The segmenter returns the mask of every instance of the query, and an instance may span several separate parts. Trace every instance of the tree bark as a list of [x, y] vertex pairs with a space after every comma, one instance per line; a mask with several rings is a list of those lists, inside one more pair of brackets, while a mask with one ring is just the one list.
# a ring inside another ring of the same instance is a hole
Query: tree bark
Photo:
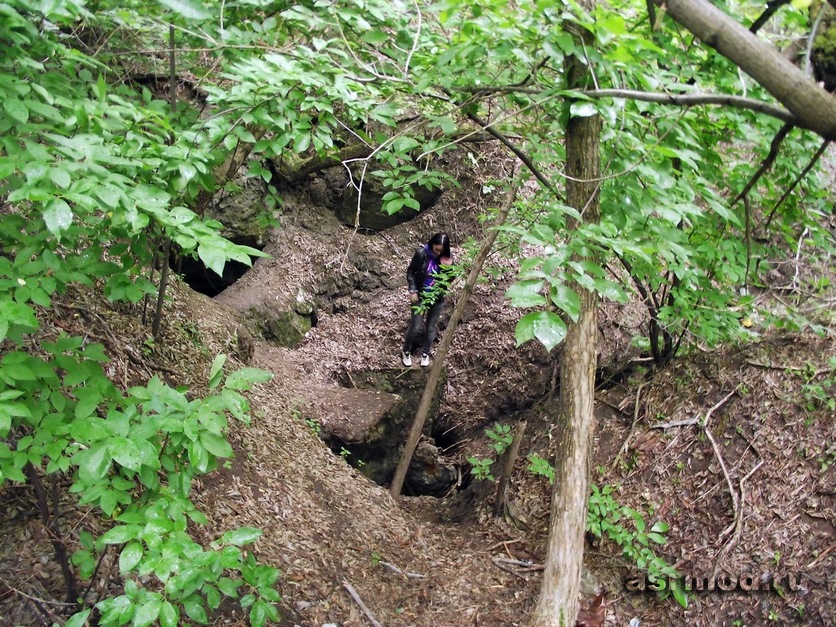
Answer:
[[[594, 396], [597, 355], [597, 295], [575, 285], [581, 304], [578, 322], [569, 324], [561, 359], [560, 399], [555, 418], [555, 478], [552, 495], [550, 521], [545, 568], [540, 593], [531, 623], [533, 627], [575, 626], [578, 612], [589, 481], [589, 461], [594, 423]], [[587, 223], [597, 222], [600, 216], [599, 197], [601, 117], [597, 115], [586, 117], [570, 117], [566, 131], [566, 202], [580, 212]], [[592, 82], [587, 67], [573, 57], [567, 61], [568, 88], [582, 89]]]
[[[239, 140], [235, 148], [226, 158], [223, 163], [215, 168], [214, 172], [215, 186], [210, 190], [201, 190], [193, 203], [195, 213], [202, 217], [219, 190], [236, 175], [244, 163], [249, 157], [253, 148], [253, 144]], [[258, 142], [266, 133], [266, 128], [249, 125], [246, 129], [251, 132]]]
[[[829, 140], [836, 140], [836, 98], [820, 87], [800, 69], [787, 60], [772, 46], [759, 38], [706, 0], [665, 0], [664, 5], [668, 14], [676, 21], [705, 43], [733, 62], [766, 89], [796, 117], [794, 124], [812, 131]], [[661, 0], [656, 0], [656, 4], [662, 4]]]
[[358, 143], [345, 146], [332, 153], [321, 155], [315, 155], [297, 162], [290, 158], [286, 160], [277, 159], [273, 161], [274, 168], [280, 177], [288, 183], [296, 183], [308, 175], [328, 168], [338, 166], [345, 161], [368, 158], [376, 149], [369, 144]]

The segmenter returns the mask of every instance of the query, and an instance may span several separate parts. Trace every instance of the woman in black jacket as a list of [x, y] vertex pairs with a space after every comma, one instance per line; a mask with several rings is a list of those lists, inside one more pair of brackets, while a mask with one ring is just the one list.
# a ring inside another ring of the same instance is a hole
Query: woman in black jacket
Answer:
[[444, 231], [433, 235], [428, 242], [417, 249], [408, 267], [406, 274], [409, 300], [411, 307], [411, 317], [406, 333], [402, 351], [402, 363], [408, 367], [412, 365], [411, 349], [420, 332], [426, 315], [426, 330], [424, 335], [421, 362], [422, 368], [429, 365], [432, 344], [436, 336], [438, 320], [444, 305], [444, 294], [446, 285], [440, 280], [442, 267], [452, 264], [449, 237]]

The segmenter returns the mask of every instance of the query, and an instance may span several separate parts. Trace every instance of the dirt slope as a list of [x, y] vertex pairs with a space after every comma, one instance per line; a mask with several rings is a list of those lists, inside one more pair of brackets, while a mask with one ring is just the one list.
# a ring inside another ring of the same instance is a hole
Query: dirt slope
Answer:
[[[525, 459], [518, 460], [510, 491], [511, 515], [496, 520], [489, 515], [493, 486], [476, 486], [447, 498], [401, 498], [398, 503], [324, 446], [303, 407], [312, 398], [327, 404], [345, 371], [398, 367], [397, 355], [406, 320], [402, 273], [414, 246], [439, 229], [450, 232], [460, 259], [466, 239], [481, 232], [473, 217], [478, 210], [501, 199], [484, 197], [476, 166], [463, 192], [443, 196], [439, 207], [382, 234], [354, 233], [304, 202], [288, 209], [267, 251], [273, 254], [222, 295], [212, 300], [178, 285], [166, 310], [162, 341], [150, 348], [136, 308], [113, 306], [90, 294], [69, 294], [53, 329], [101, 337], [113, 359], [109, 374], [126, 386], [159, 374], [173, 384], [204, 385], [212, 357], [219, 352], [235, 353], [240, 314], [254, 304], [278, 303], [330, 276], [346, 276], [358, 283], [370, 273], [379, 278], [369, 290], [353, 290], [332, 310], [322, 311], [307, 338], [294, 350], [256, 341], [251, 363], [274, 372], [273, 380], [254, 391], [252, 424], [236, 426], [231, 436], [237, 454], [231, 466], [205, 479], [196, 491], [211, 524], [198, 532], [208, 541], [235, 525], [259, 526], [265, 533], [255, 546], [261, 559], [282, 568], [283, 624], [304, 626], [372, 624], [346, 586], [350, 584], [379, 623], [392, 626], [525, 625], [537, 595], [548, 517], [548, 484], [524, 471]], [[653, 378], [640, 371], [600, 389], [593, 481], [615, 486], [616, 501], [670, 524], [669, 541], [657, 551], [686, 575], [701, 575], [717, 566], [732, 574], [801, 574], [803, 585], [753, 593], [695, 594], [687, 611], [669, 600], [623, 590], [629, 565], [614, 542], [589, 539], [587, 550], [591, 584], [603, 587], [605, 607], [585, 624], [702, 625], [833, 624], [836, 616], [836, 502], [833, 488], [836, 432], [832, 410], [804, 395], [819, 391], [833, 398], [833, 371], [827, 359], [836, 353], [833, 333], [822, 338], [808, 332], [767, 334], [755, 345], [684, 357]], [[527, 418], [530, 424], [521, 451], [549, 455], [549, 423], [538, 401], [550, 396], [554, 360], [534, 345], [515, 350], [512, 330], [517, 316], [501, 300], [514, 267], [497, 256], [493, 281], [480, 285], [454, 341], [439, 419], [456, 432], [458, 459], [488, 452], [483, 426]], [[41, 624], [27, 597], [61, 602], [60, 574], [50, 560], [51, 546], [26, 488], [5, 487], [3, 496], [0, 614], [4, 624]], [[603, 360], [628, 354], [626, 338], [635, 313], [607, 306], [602, 312]], [[67, 539], [72, 548], [79, 527], [98, 524], [66, 500], [62, 505]], [[215, 624], [246, 624], [239, 612], [230, 609], [214, 618]]]
[[[521, 459], [512, 488], [512, 504], [523, 531], [487, 514], [491, 499], [464, 494], [441, 501], [427, 497], [396, 502], [323, 447], [297, 409], [313, 395], [324, 403], [343, 372], [394, 367], [405, 322], [400, 274], [413, 246], [434, 230], [446, 228], [443, 208], [379, 236], [355, 236], [339, 227], [327, 228], [328, 239], [296, 222], [279, 235], [278, 249], [304, 251], [306, 269], [331, 260], [334, 271], [350, 240], [353, 254], [374, 258], [389, 282], [338, 313], [324, 315], [296, 350], [258, 346], [256, 362], [280, 375], [255, 396], [264, 418], [241, 435], [241, 454], [228, 478], [206, 493], [213, 508], [220, 507], [230, 480], [236, 494], [247, 494], [233, 520], [269, 529], [259, 545], [264, 557], [286, 571], [288, 603], [299, 624], [368, 624], [342, 584], [349, 580], [383, 625], [523, 625], [536, 597], [539, 571], [493, 559], [542, 561], [547, 520], [548, 485], [526, 473]], [[634, 617], [648, 624], [757, 625], [777, 621], [787, 624], [829, 624], [836, 613], [834, 569], [833, 419], [826, 406], [809, 407], [802, 390], [805, 382], [830, 384], [827, 357], [836, 353], [832, 336], [821, 338], [809, 333], [767, 335], [759, 344], [685, 358], [649, 379], [640, 374], [600, 392], [595, 483], [617, 485], [616, 500], [671, 525], [668, 544], [657, 550], [685, 576], [712, 576], [716, 565], [724, 573], [762, 577], [803, 574], [804, 582], [798, 590], [694, 595], [687, 610], [649, 594], [627, 593], [622, 586], [629, 566], [612, 540], [590, 544], [588, 564], [605, 591], [605, 624], [626, 624]], [[494, 284], [481, 285], [449, 358], [446, 397], [438, 419], [458, 423], [464, 444], [458, 456], [487, 451], [481, 428], [497, 419], [513, 424], [517, 412], [550, 393], [552, 361], [535, 347], [513, 350], [514, 315], [501, 300], [506, 271]], [[255, 294], [294, 293], [294, 271], [267, 263], [217, 299], [223, 303], [252, 302]], [[531, 423], [522, 451], [548, 454], [548, 424], [536, 410], [526, 415]], [[614, 353], [625, 344], [613, 320], [625, 322], [625, 311], [606, 307], [601, 315], [605, 349]], [[725, 473], [700, 421], [722, 398], [707, 424], [725, 465]], [[427, 577], [403, 577], [381, 562]], [[653, 428], [657, 424], [684, 420], [693, 424]], [[620, 462], [611, 468], [616, 453], [624, 446]]]

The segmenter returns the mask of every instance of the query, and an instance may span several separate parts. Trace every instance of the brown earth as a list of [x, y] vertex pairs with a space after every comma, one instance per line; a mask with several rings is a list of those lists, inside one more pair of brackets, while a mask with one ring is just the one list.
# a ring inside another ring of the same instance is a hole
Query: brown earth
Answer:
[[[529, 420], [510, 490], [506, 516], [492, 517], [493, 485], [477, 481], [445, 498], [403, 497], [397, 501], [330, 450], [317, 435], [315, 407], [327, 407], [337, 397], [345, 414], [354, 411], [340, 383], [346, 373], [399, 368], [398, 353], [407, 318], [402, 274], [413, 247], [439, 229], [451, 233], [457, 258], [465, 257], [465, 239], [483, 232], [473, 216], [502, 199], [480, 193], [487, 177], [483, 163], [458, 173], [463, 189], [443, 195], [438, 207], [382, 234], [353, 233], [301, 198], [286, 210], [267, 250], [272, 254], [222, 295], [212, 300], [177, 284], [167, 307], [162, 340], [150, 346], [137, 307], [110, 305], [92, 293], [72, 293], [57, 310], [62, 317], [44, 320], [45, 335], [62, 329], [101, 339], [112, 357], [108, 374], [127, 387], [156, 374], [173, 384], [204, 388], [213, 355], [240, 351], [240, 313], [254, 304], [283, 303], [329, 276], [364, 277], [372, 266], [379, 279], [371, 291], [353, 291], [331, 312], [323, 310], [301, 346], [290, 350], [255, 340], [251, 363], [275, 374], [251, 394], [253, 421], [236, 425], [230, 435], [237, 455], [231, 465], [202, 480], [196, 497], [211, 523], [194, 531], [206, 543], [234, 526], [255, 526], [265, 532], [256, 545], [258, 558], [281, 569], [282, 624], [362, 626], [374, 619], [388, 626], [525, 626], [539, 589], [548, 517], [549, 485], [525, 470], [527, 453], [549, 454], [549, 425], [540, 402], [554, 393], [554, 358], [535, 346], [515, 347], [513, 328], [518, 315], [501, 298], [515, 267], [499, 252], [492, 260], [493, 280], [479, 285], [448, 357], [444, 399], [435, 420], [456, 436], [448, 457], [457, 463], [489, 452], [484, 426]], [[687, 610], [650, 592], [628, 592], [623, 586], [632, 566], [612, 540], [588, 537], [586, 590], [603, 590], [603, 613], [588, 612], [586, 624], [702, 625], [833, 624], [836, 619], [836, 500], [833, 487], [836, 452], [833, 410], [805, 397], [805, 390], [833, 395], [834, 333], [829, 326], [822, 338], [810, 332], [766, 332], [754, 343], [712, 352], [694, 351], [656, 374], [634, 367], [629, 376], [600, 384], [593, 482], [614, 486], [614, 499], [643, 513], [648, 527], [660, 519], [670, 525], [667, 542], [656, 551], [685, 575], [801, 576], [800, 586], [786, 580], [780, 591], [712, 592], [691, 595]], [[61, 579], [29, 489], [8, 484], [2, 490], [0, 609], [3, 625], [61, 623]], [[602, 312], [602, 362], [625, 365], [630, 359], [629, 330], [640, 321], [641, 311], [607, 305]], [[81, 528], [100, 532], [107, 526], [62, 497], [62, 535], [73, 551]], [[212, 619], [218, 625], [246, 624], [241, 612], [230, 608]], [[832, 294], [818, 305], [831, 326]], [[353, 587], [369, 613], [349, 594]]]

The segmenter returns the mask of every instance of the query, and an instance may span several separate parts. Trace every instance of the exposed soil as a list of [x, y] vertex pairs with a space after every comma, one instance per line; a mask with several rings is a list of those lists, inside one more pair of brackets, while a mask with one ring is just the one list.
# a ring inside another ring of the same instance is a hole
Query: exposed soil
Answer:
[[[494, 485], [476, 481], [445, 498], [403, 497], [397, 501], [330, 450], [317, 434], [315, 408], [329, 405], [346, 373], [399, 367], [398, 353], [406, 323], [406, 296], [402, 275], [414, 247], [438, 229], [450, 232], [460, 259], [467, 237], [479, 237], [484, 227], [474, 220], [479, 210], [502, 201], [481, 191], [491, 176], [502, 176], [501, 164], [486, 173], [484, 163], [457, 172], [463, 189], [443, 195], [437, 207], [381, 234], [353, 233], [299, 197], [286, 211], [266, 250], [272, 255], [213, 300], [177, 284], [166, 311], [162, 340], [150, 347], [136, 307], [113, 307], [90, 292], [67, 294], [60, 319], [44, 320], [45, 336], [62, 330], [101, 338], [112, 358], [109, 375], [128, 386], [157, 374], [172, 384], [204, 388], [212, 358], [219, 352], [236, 354], [275, 374], [252, 393], [253, 421], [235, 425], [231, 435], [236, 454], [231, 466], [206, 477], [197, 488], [197, 499], [211, 523], [194, 531], [206, 543], [235, 526], [255, 526], [265, 533], [255, 546], [260, 559], [282, 569], [283, 625], [371, 625], [346, 586], [352, 586], [378, 622], [391, 626], [525, 626], [536, 600], [545, 550], [549, 494], [548, 482], [525, 471], [527, 453], [549, 456], [549, 423], [542, 401], [555, 395], [555, 358], [533, 344], [516, 350], [513, 331], [518, 315], [501, 300], [515, 267], [498, 253], [492, 260], [494, 279], [478, 286], [448, 357], [444, 397], [435, 421], [455, 444], [447, 453], [453, 462], [489, 452], [484, 426], [529, 420], [510, 490], [506, 516], [492, 517]], [[831, 410], [804, 397], [805, 383], [835, 394], [828, 358], [836, 353], [833, 329], [822, 338], [809, 331], [767, 333], [755, 344], [681, 357], [659, 373], [633, 368], [629, 377], [603, 383], [598, 395], [593, 482], [616, 486], [615, 500], [644, 513], [648, 526], [661, 519], [670, 525], [667, 542], [656, 551], [687, 576], [713, 576], [715, 572], [763, 578], [800, 575], [800, 585], [785, 579], [781, 591], [711, 592], [691, 595], [688, 610], [653, 593], [626, 592], [623, 582], [633, 571], [615, 542], [588, 538], [586, 592], [603, 591], [603, 610], [586, 612], [587, 625], [628, 625], [634, 617], [646, 625], [834, 624], [836, 617], [836, 481], [836, 430]], [[60, 619], [64, 594], [49, 540], [28, 488], [6, 484], [2, 493], [0, 576], [0, 623], [35, 625]], [[319, 311], [316, 324], [297, 349], [281, 348], [256, 339], [252, 356], [240, 349], [240, 314], [254, 305], [285, 302], [330, 276], [361, 279], [372, 271], [372, 288], [344, 295], [337, 308]], [[641, 320], [640, 308], [605, 306], [601, 314], [602, 364], [629, 362], [629, 330]], [[62, 498], [62, 534], [72, 551], [82, 529], [101, 532], [107, 525]], [[212, 619], [218, 625], [247, 624], [241, 612], [229, 607]], [[455, 287], [447, 311], [456, 303]]]

